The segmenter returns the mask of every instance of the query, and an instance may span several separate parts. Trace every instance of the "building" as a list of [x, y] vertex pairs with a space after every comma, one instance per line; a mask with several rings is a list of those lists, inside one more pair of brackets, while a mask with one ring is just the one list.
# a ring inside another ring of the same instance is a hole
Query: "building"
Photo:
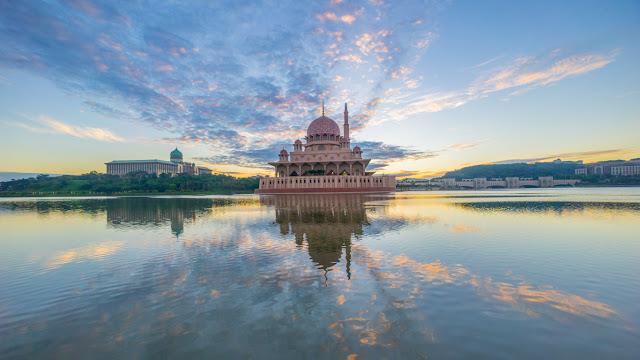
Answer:
[[443, 178], [435, 180], [410, 181], [402, 180], [396, 182], [400, 186], [424, 186], [439, 187], [443, 189], [479, 189], [502, 188], [542, 187], [541, 188], [560, 186], [575, 186], [581, 181], [577, 179], [555, 179], [551, 176], [547, 176], [536, 179], [521, 177], [491, 178], [490, 179], [484, 178], [463, 179], [459, 182], [454, 178]]
[[579, 167], [575, 171], [575, 175], [604, 175], [627, 176], [635, 176], [640, 175], [640, 158], [632, 159], [628, 161], [613, 161], [585, 164]]
[[552, 161], [552, 163], [557, 164], [576, 164], [580, 165], [583, 164], [583, 160], [573, 161], [564, 161], [559, 158], [557, 159]]
[[106, 163], [106, 168], [107, 174], [123, 176], [131, 172], [139, 172], [154, 173], [158, 175], [165, 173], [174, 175], [176, 174], [185, 173], [193, 175], [208, 174], [213, 172], [209, 169], [201, 166], [197, 166], [193, 163], [185, 163], [181, 152], [177, 148], [170, 153], [170, 160], [166, 161], [157, 159], [151, 160], [116, 160]]
[[300, 193], [368, 192], [395, 192], [395, 176], [374, 176], [374, 172], [367, 172], [366, 168], [371, 160], [363, 157], [363, 150], [356, 145], [352, 150], [350, 142], [347, 104], [345, 104], [344, 116], [343, 135], [341, 135], [339, 124], [324, 115], [324, 104], [322, 116], [312, 121], [308, 128], [304, 143], [298, 139], [293, 144], [293, 150], [290, 154], [285, 148], [280, 152], [278, 161], [268, 163], [274, 167], [275, 177], [261, 179], [259, 187], [255, 192], [259, 194]]

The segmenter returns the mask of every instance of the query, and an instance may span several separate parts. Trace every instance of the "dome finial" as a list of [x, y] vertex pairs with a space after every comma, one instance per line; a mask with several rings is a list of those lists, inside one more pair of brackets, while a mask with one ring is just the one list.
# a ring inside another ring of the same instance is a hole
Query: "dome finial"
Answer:
[[325, 116], [325, 112], [324, 99], [322, 102], [322, 116]]

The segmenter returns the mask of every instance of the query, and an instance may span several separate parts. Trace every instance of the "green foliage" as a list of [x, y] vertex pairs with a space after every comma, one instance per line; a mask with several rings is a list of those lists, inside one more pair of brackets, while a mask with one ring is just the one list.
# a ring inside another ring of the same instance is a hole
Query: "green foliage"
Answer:
[[4, 196], [59, 195], [71, 194], [76, 195], [109, 194], [161, 193], [178, 194], [208, 193], [229, 194], [240, 192], [251, 192], [258, 187], [259, 183], [258, 179], [244, 178], [235, 178], [227, 175], [213, 174], [206, 174], [197, 176], [186, 174], [181, 174], [174, 176], [167, 174], [156, 175], [143, 172], [132, 172], [123, 177], [93, 172], [77, 176], [68, 176], [50, 177], [46, 175], [40, 175], [34, 178], [16, 180], [0, 183], [0, 190]]
[[630, 176], [601, 175], [582, 175], [577, 177], [581, 180], [581, 185], [593, 185], [606, 186], [610, 185], [631, 186], [635, 186], [640, 185], [640, 175]]
[[[544, 163], [534, 163], [530, 164], [524, 163], [511, 164], [481, 165], [472, 166], [449, 172], [441, 178], [454, 178], [458, 181], [462, 179], [485, 178], [489, 179], [494, 178], [519, 177], [529, 177], [535, 179], [544, 176], [552, 176], [556, 179], [581, 179], [580, 185], [585, 185], [589, 186], [596, 185], [602, 186], [613, 185], [640, 185], [640, 176], [589, 175], [575, 175], [575, 170], [579, 164], [571, 163], [558, 163], [546, 162]], [[612, 162], [619, 162], [624, 160], [613, 160]]]
[[442, 177], [445, 178], [456, 178], [456, 180], [478, 178], [489, 178], [524, 177], [530, 177], [535, 179], [542, 176], [552, 176], [558, 179], [578, 178], [575, 174], [575, 170], [579, 164], [571, 163], [557, 163], [547, 162], [545, 163], [537, 163], [529, 164], [525, 163], [507, 164], [481, 165], [472, 166], [449, 172]]
[[320, 175], [324, 175], [325, 173], [326, 172], [322, 169], [318, 169], [320, 170], [309, 170], [304, 173], [309, 176]]

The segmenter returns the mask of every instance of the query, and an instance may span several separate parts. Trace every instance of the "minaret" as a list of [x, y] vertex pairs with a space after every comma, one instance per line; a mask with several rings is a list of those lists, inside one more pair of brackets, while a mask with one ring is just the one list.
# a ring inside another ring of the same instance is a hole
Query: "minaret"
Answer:
[[348, 114], [347, 103], [345, 103], [344, 120], [344, 138], [347, 140], [349, 140], [349, 131]]

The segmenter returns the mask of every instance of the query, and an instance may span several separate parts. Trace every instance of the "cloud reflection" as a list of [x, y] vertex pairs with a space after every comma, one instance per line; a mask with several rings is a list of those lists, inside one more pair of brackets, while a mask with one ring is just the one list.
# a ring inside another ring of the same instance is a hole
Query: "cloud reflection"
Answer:
[[43, 264], [43, 268], [47, 271], [59, 268], [61, 266], [66, 264], [83, 262], [89, 260], [100, 261], [107, 257], [112, 255], [121, 250], [124, 246], [124, 242], [120, 241], [107, 241], [96, 244], [93, 244], [53, 253], [51, 256], [47, 256]]

